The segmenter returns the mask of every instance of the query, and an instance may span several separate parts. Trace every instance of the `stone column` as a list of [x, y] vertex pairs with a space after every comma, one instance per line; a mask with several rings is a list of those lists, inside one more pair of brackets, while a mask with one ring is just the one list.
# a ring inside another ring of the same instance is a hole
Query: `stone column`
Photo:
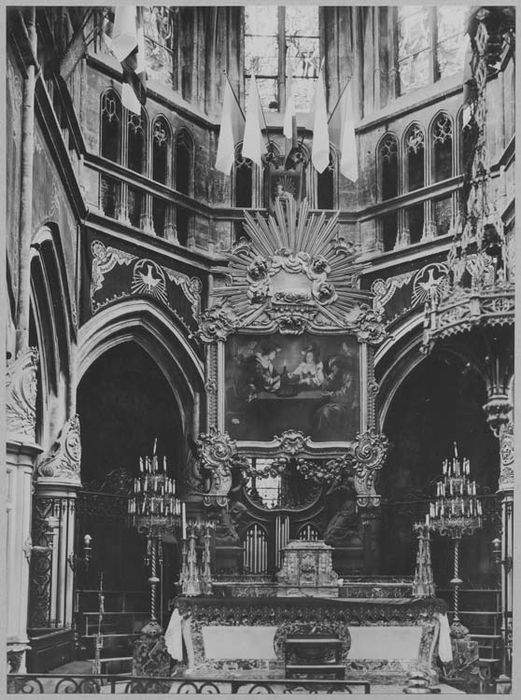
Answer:
[[51, 449], [39, 458], [36, 473], [36, 497], [43, 506], [48, 527], [52, 534], [52, 556], [53, 564], [48, 598], [50, 617], [55, 625], [60, 628], [68, 628], [72, 626], [73, 610], [73, 592], [75, 560], [74, 556], [75, 530], [75, 505], [77, 490], [81, 487], [80, 472], [81, 450], [79, 417], [75, 414], [67, 420]]
[[34, 348], [28, 348], [19, 352], [16, 358], [8, 364], [6, 375], [6, 418], [7, 448], [6, 465], [7, 483], [6, 504], [7, 514], [6, 531], [7, 645], [8, 669], [14, 672], [26, 672], [25, 656], [28, 648], [27, 623], [29, 580], [29, 564], [32, 546], [31, 537], [32, 482], [34, 463], [41, 450], [35, 440], [38, 351]]
[[153, 220], [152, 213], [153, 199], [151, 194], [145, 193], [143, 197], [141, 206], [140, 227], [145, 233], [152, 235], [156, 235]]
[[31, 263], [30, 247], [32, 238], [33, 178], [33, 161], [35, 145], [34, 108], [36, 77], [36, 68], [37, 38], [35, 8], [31, 7], [25, 12], [28, 46], [24, 46], [29, 64], [26, 70], [22, 107], [21, 177], [19, 231], [18, 272], [18, 292], [16, 322], [16, 348], [17, 354], [28, 346], [30, 309]]
[[497, 492], [501, 499], [502, 518], [501, 537], [501, 579], [502, 633], [504, 644], [503, 675], [511, 676], [512, 632], [513, 565], [513, 508], [514, 486], [514, 442], [512, 412], [512, 405], [507, 394], [496, 394], [489, 396], [489, 402], [483, 406], [490, 427], [495, 436], [499, 439], [500, 461], [500, 473]]

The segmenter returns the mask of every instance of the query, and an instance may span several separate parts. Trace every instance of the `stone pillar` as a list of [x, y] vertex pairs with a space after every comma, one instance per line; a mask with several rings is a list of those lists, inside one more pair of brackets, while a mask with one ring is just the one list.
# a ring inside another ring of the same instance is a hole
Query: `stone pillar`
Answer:
[[7, 479], [6, 506], [7, 512], [6, 533], [7, 643], [8, 669], [24, 673], [26, 669], [25, 656], [28, 648], [27, 623], [29, 580], [29, 564], [32, 546], [31, 537], [32, 482], [34, 463], [41, 450], [35, 441], [38, 351], [34, 348], [27, 348], [18, 353], [17, 357], [8, 364], [6, 375], [6, 425], [7, 441], [6, 471]]
[[152, 195], [148, 194], [144, 194], [142, 202], [142, 207], [140, 221], [140, 228], [146, 233], [152, 235], [156, 234], [153, 221], [152, 212], [153, 200]]
[[489, 401], [483, 407], [490, 427], [495, 436], [499, 439], [500, 461], [500, 473], [497, 492], [501, 499], [502, 517], [501, 540], [501, 579], [502, 633], [504, 645], [503, 666], [503, 674], [511, 677], [512, 645], [512, 610], [513, 588], [513, 507], [514, 485], [514, 441], [512, 415], [512, 405], [507, 394], [496, 394], [489, 397]]
[[57, 627], [68, 628], [72, 626], [73, 608], [73, 592], [75, 559], [74, 555], [75, 531], [75, 505], [77, 490], [81, 487], [80, 472], [81, 450], [79, 417], [75, 414], [66, 421], [59, 435], [49, 451], [40, 457], [37, 467], [36, 497], [42, 506], [43, 514], [51, 534], [53, 551], [52, 556], [53, 565], [50, 580], [49, 602], [51, 619]]
[[29, 63], [26, 70], [22, 107], [21, 179], [20, 200], [19, 235], [18, 266], [18, 293], [16, 319], [16, 348], [17, 354], [28, 346], [29, 330], [31, 274], [31, 259], [30, 248], [33, 232], [32, 228], [33, 188], [33, 160], [35, 147], [34, 108], [36, 77], [36, 68], [37, 38], [35, 8], [31, 7], [25, 12], [28, 46], [24, 46]]

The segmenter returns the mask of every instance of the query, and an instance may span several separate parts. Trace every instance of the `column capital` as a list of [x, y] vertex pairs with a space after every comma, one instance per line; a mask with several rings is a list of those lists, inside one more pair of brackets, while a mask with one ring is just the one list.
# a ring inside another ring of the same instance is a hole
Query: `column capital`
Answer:
[[28, 347], [19, 351], [14, 359], [8, 362], [6, 372], [6, 426], [7, 440], [12, 442], [35, 443], [36, 421], [37, 376], [39, 353], [36, 347]]
[[502, 393], [490, 394], [487, 403], [482, 406], [485, 413], [487, 422], [495, 436], [499, 438], [503, 427], [511, 422], [511, 413], [513, 406], [508, 396]]
[[81, 487], [80, 473], [81, 451], [80, 424], [78, 415], [74, 413], [65, 423], [56, 440], [52, 446], [39, 460], [36, 468], [37, 482], [40, 485], [44, 484], [54, 486], [61, 484], [68, 487]]

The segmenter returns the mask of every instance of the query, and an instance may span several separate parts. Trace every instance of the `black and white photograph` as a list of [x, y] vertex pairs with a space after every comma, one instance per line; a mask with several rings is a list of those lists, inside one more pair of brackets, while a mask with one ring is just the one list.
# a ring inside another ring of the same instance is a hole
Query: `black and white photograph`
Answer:
[[271, 440], [278, 433], [293, 429], [301, 431], [317, 442], [326, 441], [338, 442], [353, 439], [360, 428], [359, 377], [358, 343], [350, 338], [323, 337], [316, 339], [311, 335], [287, 336], [278, 334], [267, 336], [236, 335], [229, 339], [226, 350], [227, 379], [226, 384], [226, 408], [227, 430], [232, 438], [253, 441]]
[[5, 456], [0, 479], [1, 638], [0, 694], [152, 694], [287, 695], [520, 694], [515, 527], [514, 359], [515, 355], [516, 5], [448, 3], [275, 4], [73, 5], [3, 3], [4, 227], [3, 326], [5, 341]]

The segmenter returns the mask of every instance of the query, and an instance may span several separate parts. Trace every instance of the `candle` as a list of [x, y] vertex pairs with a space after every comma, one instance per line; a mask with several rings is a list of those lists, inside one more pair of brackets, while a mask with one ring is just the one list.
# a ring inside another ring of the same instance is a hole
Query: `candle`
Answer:
[[154, 457], [156, 455], [157, 443], [157, 436], [154, 440], [153, 449], [153, 453]]
[[182, 504], [182, 539], [186, 539], [186, 505], [184, 501]]
[[163, 472], [166, 473], [166, 458], [167, 457], [163, 456]]
[[141, 456], [139, 459], [139, 464], [140, 472], [143, 472], [143, 460]]
[[427, 527], [430, 523], [430, 517], [428, 512], [426, 515], [426, 522], [425, 520]]

